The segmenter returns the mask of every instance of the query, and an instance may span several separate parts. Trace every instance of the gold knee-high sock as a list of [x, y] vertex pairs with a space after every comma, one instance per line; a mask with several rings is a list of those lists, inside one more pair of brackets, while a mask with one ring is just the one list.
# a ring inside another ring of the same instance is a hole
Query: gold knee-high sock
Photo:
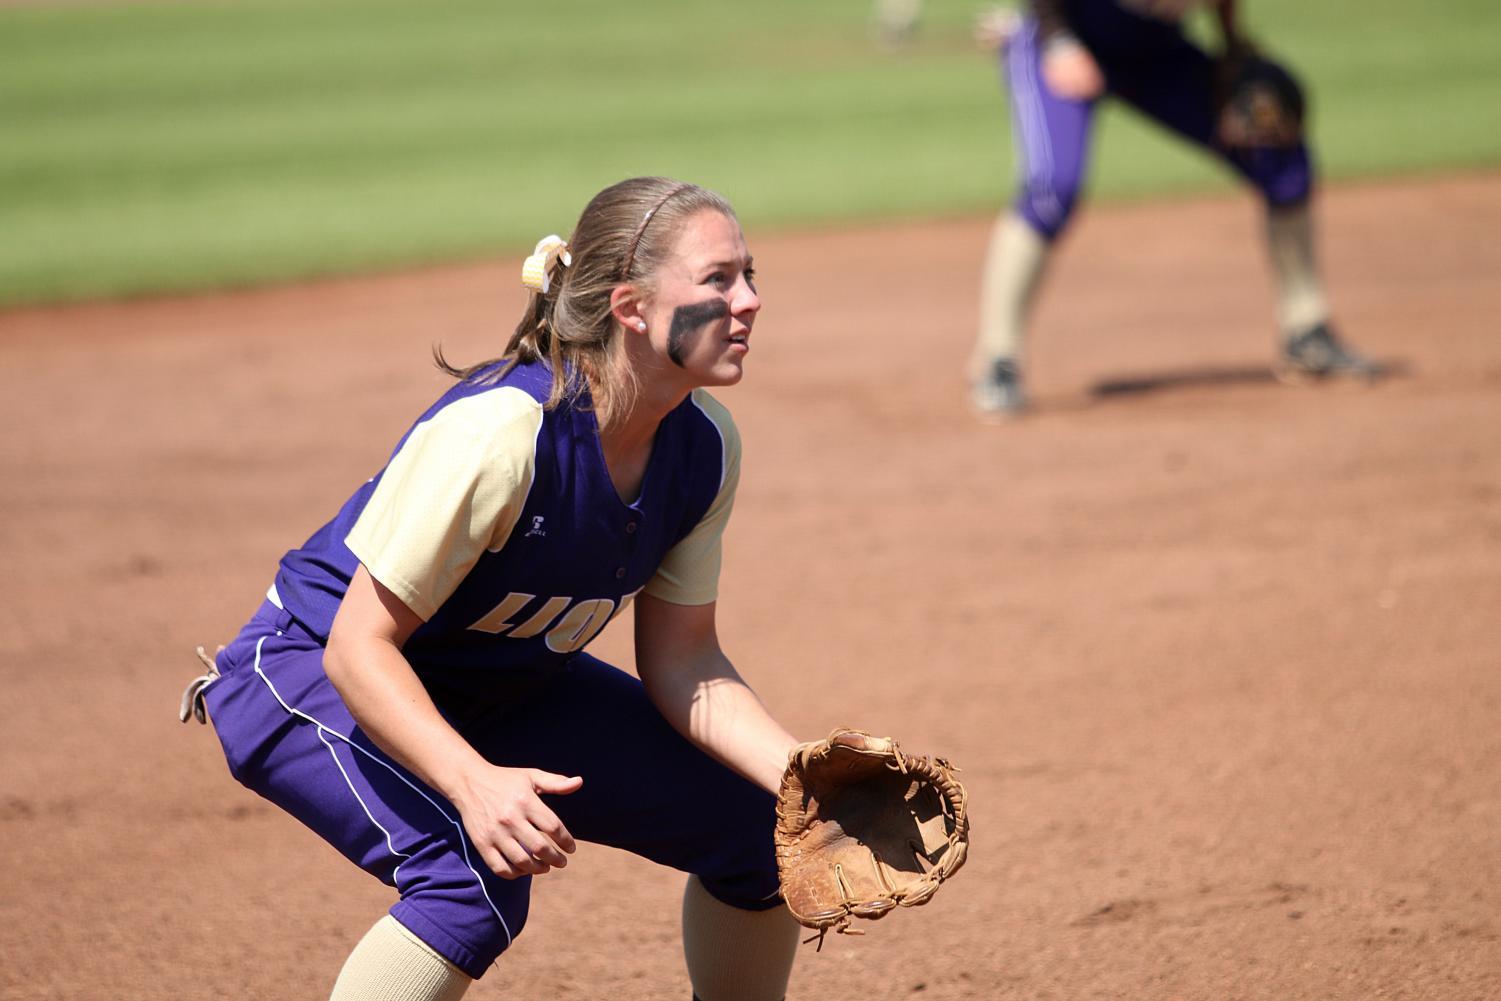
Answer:
[[473, 980], [439, 955], [391, 916], [386, 915], [372, 927], [352, 951], [341, 971], [332, 992], [330, 1001], [459, 1001]]
[[700, 1001], [781, 1001], [785, 996], [801, 928], [783, 905], [768, 911], [751, 912], [727, 905], [714, 898], [695, 875], [688, 878], [683, 904], [683, 934], [684, 952], [694, 995]]
[[1022, 350], [1025, 324], [1029, 316], [1033, 299], [1048, 258], [1050, 245], [1031, 225], [1013, 211], [1008, 210], [999, 216], [992, 230], [982, 271], [978, 338], [972, 362], [978, 370], [999, 358], [1018, 358]]
[[1267, 245], [1272, 266], [1277, 302], [1278, 320], [1284, 335], [1300, 334], [1328, 320], [1329, 312], [1316, 262], [1312, 216], [1309, 203], [1300, 206], [1268, 209], [1266, 227]]

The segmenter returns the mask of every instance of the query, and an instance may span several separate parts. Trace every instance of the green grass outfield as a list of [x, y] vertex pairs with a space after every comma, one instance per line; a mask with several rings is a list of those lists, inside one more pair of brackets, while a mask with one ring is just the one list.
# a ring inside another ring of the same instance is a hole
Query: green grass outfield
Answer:
[[[856, 219], [948, 215], [992, 210], [1009, 194], [1011, 170], [1007, 117], [993, 62], [968, 40], [975, 5], [930, 1], [915, 45], [890, 54], [871, 41], [868, 0], [644, 1], [632, 3], [376, 0], [196, 0], [189, 2], [0, 10], [0, 305], [210, 288], [475, 258], [524, 249], [547, 231], [567, 231], [587, 195], [624, 175], [665, 172], [726, 192], [751, 228], [804, 226]], [[1271, 49], [1288, 57], [1312, 87], [1318, 160], [1331, 178], [1501, 164], [1501, 5], [1492, 0], [1416, 4], [1402, 0], [1246, 0], [1249, 24]], [[1218, 170], [1126, 114], [1110, 112], [1101, 125], [1092, 188], [1100, 198], [1229, 188]]]

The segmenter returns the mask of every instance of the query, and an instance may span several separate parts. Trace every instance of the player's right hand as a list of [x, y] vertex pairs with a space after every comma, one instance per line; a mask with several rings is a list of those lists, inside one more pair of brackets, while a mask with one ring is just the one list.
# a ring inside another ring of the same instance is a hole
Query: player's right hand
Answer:
[[507, 768], [487, 765], [467, 777], [459, 794], [451, 798], [460, 812], [466, 831], [488, 867], [503, 879], [542, 874], [567, 865], [567, 855], [576, 851], [576, 842], [556, 814], [540, 799], [540, 794], [564, 795], [577, 791], [584, 781], [578, 776], [569, 777], [531, 768]]
[[1090, 101], [1099, 97], [1104, 91], [1105, 81], [1101, 69], [1086, 47], [1075, 39], [1064, 37], [1051, 40], [1045, 50], [1042, 63], [1042, 74], [1047, 87], [1056, 95], [1067, 100]]

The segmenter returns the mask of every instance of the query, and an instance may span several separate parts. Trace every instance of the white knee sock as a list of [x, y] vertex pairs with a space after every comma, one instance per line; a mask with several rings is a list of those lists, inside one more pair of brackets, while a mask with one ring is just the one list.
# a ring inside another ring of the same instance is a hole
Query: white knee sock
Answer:
[[439, 955], [391, 916], [386, 915], [372, 927], [352, 951], [341, 971], [332, 992], [330, 1001], [458, 1001], [473, 980]]
[[1290, 208], [1269, 208], [1267, 214], [1266, 235], [1276, 292], [1279, 323], [1284, 335], [1298, 334], [1328, 320], [1329, 311], [1316, 265], [1312, 219], [1310, 206], [1306, 203]]
[[999, 358], [1017, 358], [1022, 352], [1024, 329], [1035, 293], [1049, 256], [1050, 243], [1016, 212], [1008, 210], [999, 216], [992, 231], [982, 271], [978, 339], [972, 361], [977, 370]]
[[784, 906], [756, 913], [727, 905], [710, 895], [696, 876], [688, 877], [683, 904], [683, 935], [684, 951], [694, 995], [700, 1001], [780, 1001], [784, 1000], [801, 929]]

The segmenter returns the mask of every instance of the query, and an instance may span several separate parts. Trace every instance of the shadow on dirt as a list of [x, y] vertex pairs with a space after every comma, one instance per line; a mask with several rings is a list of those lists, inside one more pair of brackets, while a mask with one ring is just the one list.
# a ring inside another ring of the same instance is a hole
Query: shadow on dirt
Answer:
[[1167, 391], [1230, 385], [1254, 385], [1281, 382], [1361, 381], [1372, 382], [1411, 375], [1411, 368], [1406, 362], [1383, 360], [1376, 372], [1359, 376], [1339, 376], [1290, 378], [1266, 366], [1208, 367], [1103, 380], [1092, 385], [1087, 392], [1090, 397], [1099, 399]]
[[1242, 366], [1219, 368], [1201, 368], [1117, 378], [1099, 381], [1089, 387], [1088, 396], [1102, 398], [1213, 386], [1264, 384], [1278, 381], [1275, 373], [1267, 366]]

